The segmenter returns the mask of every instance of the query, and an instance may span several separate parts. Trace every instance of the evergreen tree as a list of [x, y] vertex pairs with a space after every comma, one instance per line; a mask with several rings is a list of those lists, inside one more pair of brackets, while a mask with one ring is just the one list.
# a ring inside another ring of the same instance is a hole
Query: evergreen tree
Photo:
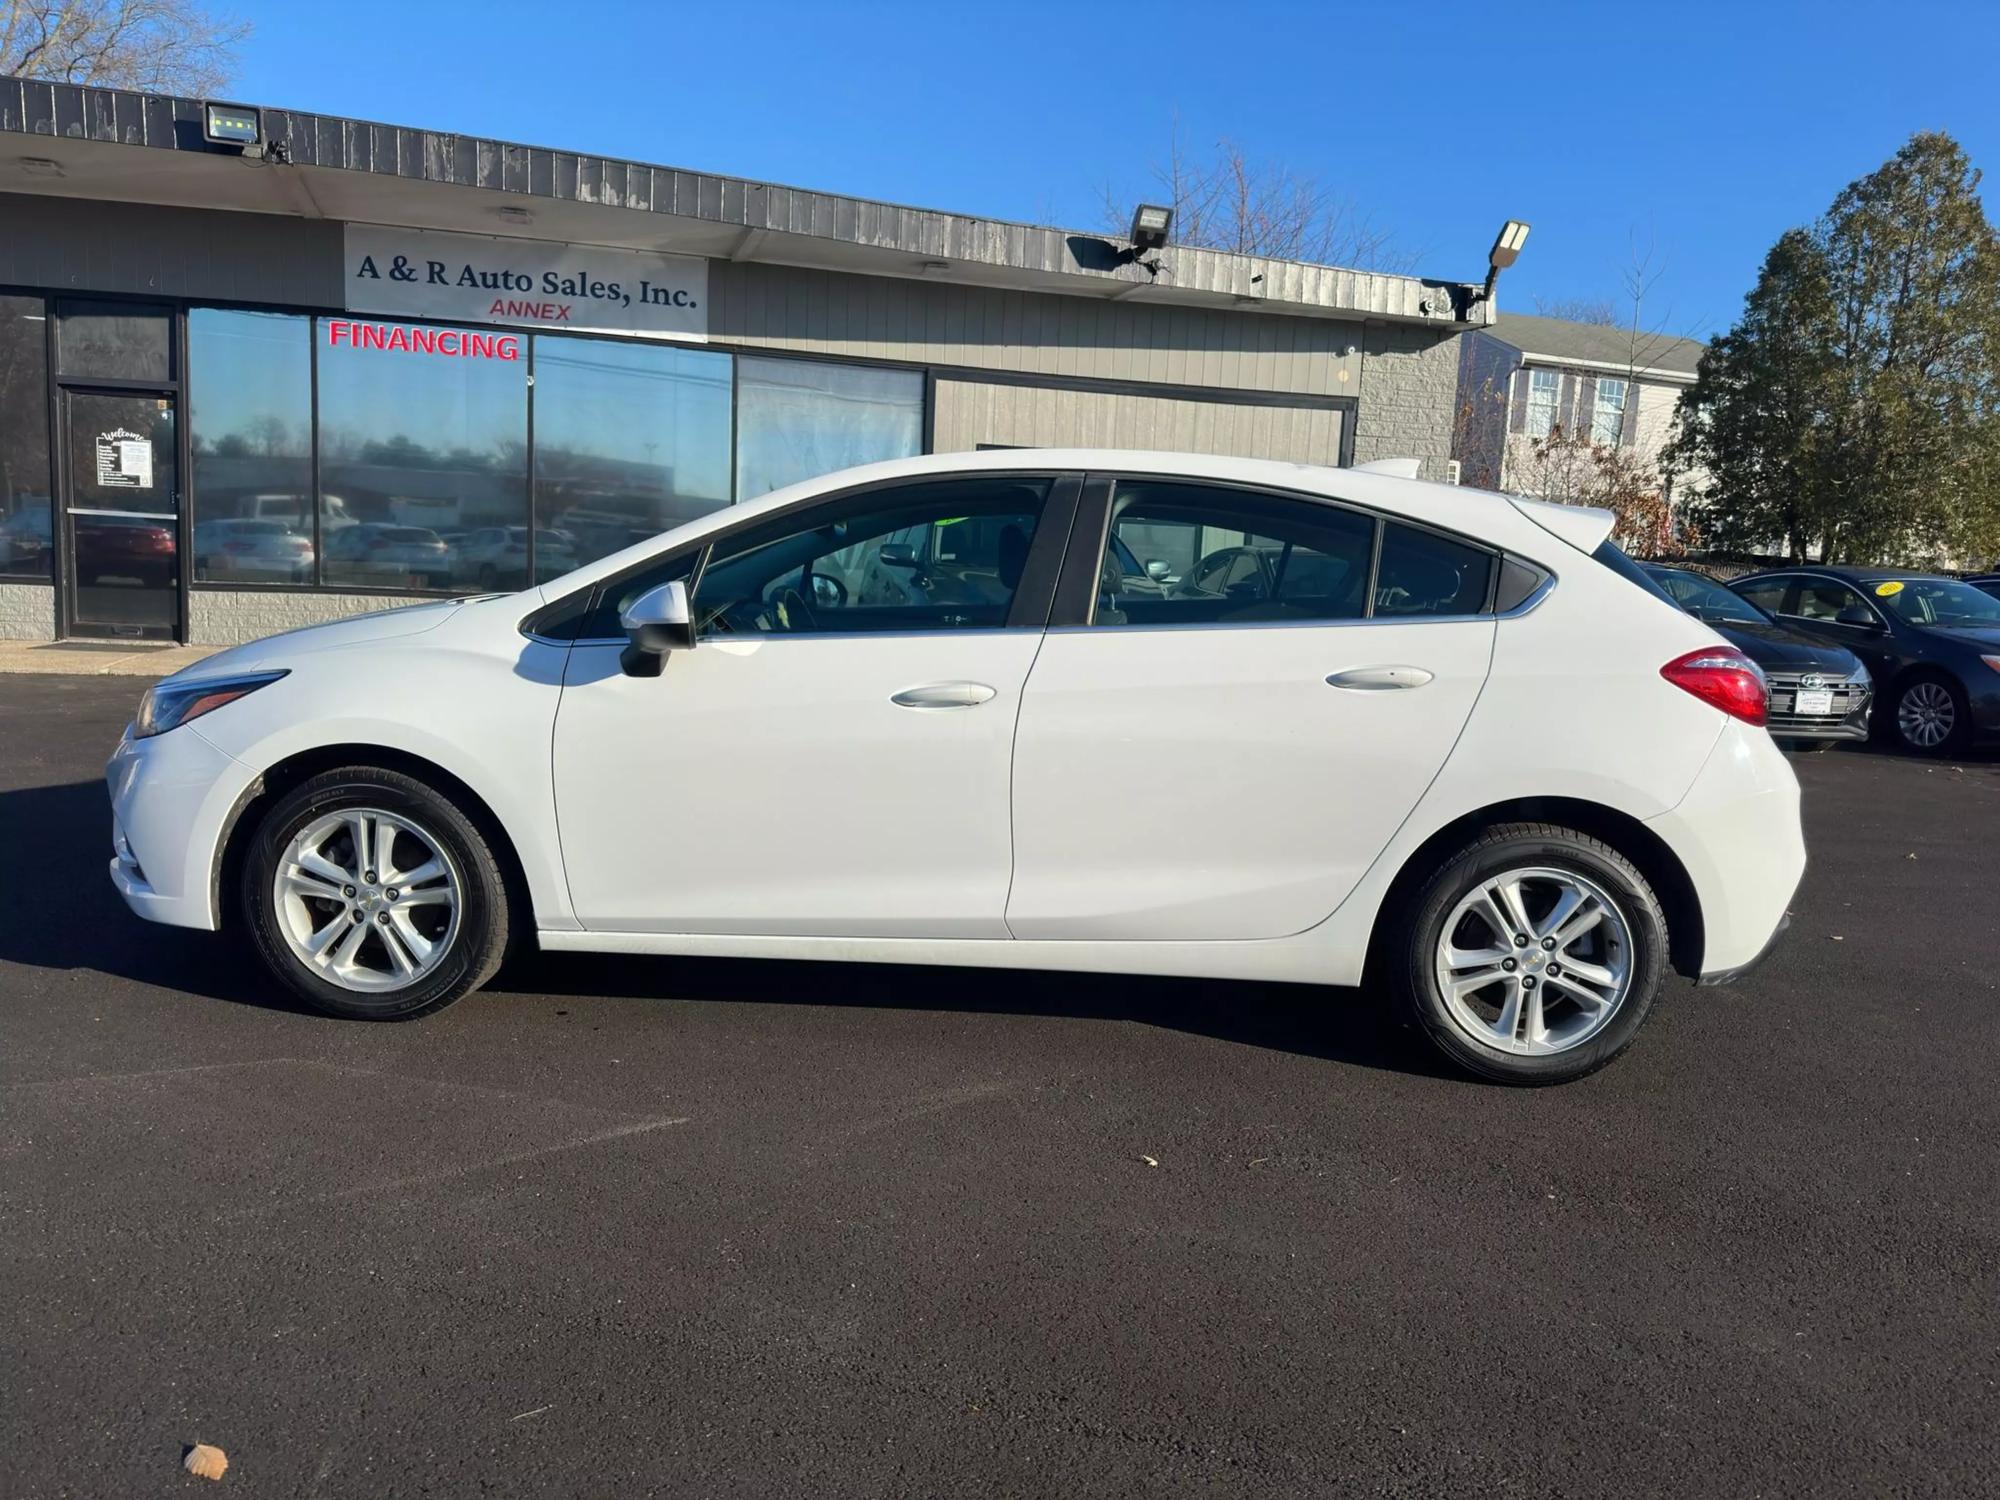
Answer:
[[1844, 190], [1814, 229], [1789, 231], [1773, 249], [1735, 327], [1711, 343], [1696, 383], [1683, 399], [1678, 461], [1707, 473], [1696, 499], [1710, 537], [1728, 546], [1784, 544], [1796, 559], [1813, 550], [1828, 561], [1981, 560], [2000, 548], [2000, 243], [1978, 197], [1979, 174], [1949, 135], [1927, 132], [1914, 136], [1892, 160]]

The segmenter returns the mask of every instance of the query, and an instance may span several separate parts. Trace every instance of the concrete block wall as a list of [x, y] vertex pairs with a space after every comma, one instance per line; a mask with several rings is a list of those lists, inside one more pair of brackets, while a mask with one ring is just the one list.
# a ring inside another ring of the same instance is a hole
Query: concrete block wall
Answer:
[[54, 590], [52, 586], [23, 583], [0, 582], [0, 640], [48, 641], [54, 639], [55, 629]]
[[1358, 464], [1384, 458], [1413, 457], [1422, 460], [1421, 478], [1442, 481], [1448, 477], [1460, 358], [1456, 337], [1413, 325], [1370, 325], [1365, 334], [1353, 461]]
[[196, 587], [189, 595], [189, 641], [195, 645], [234, 645], [269, 635], [373, 611], [432, 601], [401, 595], [337, 594], [239, 590], [204, 590]]

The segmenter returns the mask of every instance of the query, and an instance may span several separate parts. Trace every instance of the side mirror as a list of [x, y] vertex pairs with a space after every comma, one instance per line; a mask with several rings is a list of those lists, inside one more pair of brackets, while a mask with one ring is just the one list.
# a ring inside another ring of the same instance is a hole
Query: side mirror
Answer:
[[1171, 575], [1172, 571], [1171, 564], [1165, 560], [1156, 558], [1147, 560], [1144, 565], [1146, 575], [1155, 582], [1166, 582]]
[[900, 543], [885, 543], [879, 548], [877, 556], [880, 563], [888, 567], [915, 569], [920, 565], [914, 549], [911, 545]]
[[1857, 604], [1844, 607], [1836, 615], [1834, 622], [1843, 626], [1864, 628], [1872, 630], [1878, 628], [1878, 623], [1874, 614], [1867, 606]]
[[670, 651], [693, 649], [697, 641], [685, 582], [676, 580], [662, 584], [638, 597], [621, 613], [620, 622], [630, 641], [621, 655], [621, 667], [627, 676], [658, 676]]

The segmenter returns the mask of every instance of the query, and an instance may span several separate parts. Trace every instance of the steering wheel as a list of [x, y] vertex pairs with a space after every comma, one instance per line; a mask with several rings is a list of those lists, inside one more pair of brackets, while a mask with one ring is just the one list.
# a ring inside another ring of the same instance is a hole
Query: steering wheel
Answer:
[[787, 584], [769, 597], [770, 612], [780, 631], [814, 631], [819, 627], [812, 607], [801, 590]]

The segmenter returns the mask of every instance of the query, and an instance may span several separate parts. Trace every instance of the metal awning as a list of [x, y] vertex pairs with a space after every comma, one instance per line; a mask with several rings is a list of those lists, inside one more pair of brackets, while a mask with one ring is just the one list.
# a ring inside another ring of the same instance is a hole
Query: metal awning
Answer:
[[1120, 256], [1125, 244], [1098, 235], [927, 210], [711, 174], [469, 136], [263, 107], [266, 155], [259, 159], [204, 140], [200, 100], [0, 77], [0, 154], [0, 190], [297, 216], [620, 247], [1093, 297], [1312, 317], [1426, 324], [1445, 332], [1488, 324], [1492, 315], [1477, 286], [1167, 245], [1158, 276]]

